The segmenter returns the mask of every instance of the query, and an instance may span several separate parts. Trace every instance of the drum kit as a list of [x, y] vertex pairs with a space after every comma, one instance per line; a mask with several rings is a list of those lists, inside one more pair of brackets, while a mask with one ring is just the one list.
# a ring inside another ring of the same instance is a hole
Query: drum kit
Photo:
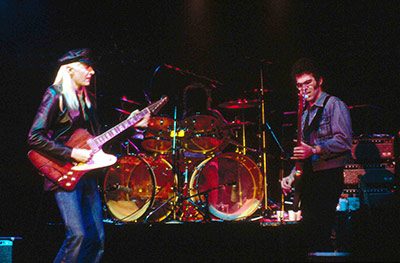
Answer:
[[[259, 151], [247, 147], [243, 137], [243, 143], [239, 143], [236, 139], [233, 131], [243, 129], [244, 135], [246, 126], [256, 124], [242, 119], [228, 122], [221, 116], [208, 111], [204, 113], [197, 112], [179, 120], [162, 114], [151, 116], [148, 126], [139, 143], [144, 152], [122, 154], [117, 162], [106, 171], [103, 184], [103, 195], [106, 209], [114, 222], [120, 223], [185, 222], [220, 221], [231, 221], [246, 220], [261, 207], [265, 194], [265, 183], [263, 174], [258, 164], [243, 150]], [[259, 107], [259, 100], [251, 100], [241, 99], [220, 104], [220, 108], [231, 110]], [[238, 149], [234, 152], [225, 151], [229, 144], [233, 144]]]

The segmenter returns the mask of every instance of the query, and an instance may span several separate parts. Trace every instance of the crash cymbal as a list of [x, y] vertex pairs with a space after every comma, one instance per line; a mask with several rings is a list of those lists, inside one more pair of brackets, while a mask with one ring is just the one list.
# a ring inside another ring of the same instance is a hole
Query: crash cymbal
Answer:
[[236, 101], [229, 101], [218, 105], [219, 107], [229, 109], [242, 109], [251, 108], [255, 107], [258, 103], [260, 101], [256, 100], [250, 100], [244, 99], [240, 99]]

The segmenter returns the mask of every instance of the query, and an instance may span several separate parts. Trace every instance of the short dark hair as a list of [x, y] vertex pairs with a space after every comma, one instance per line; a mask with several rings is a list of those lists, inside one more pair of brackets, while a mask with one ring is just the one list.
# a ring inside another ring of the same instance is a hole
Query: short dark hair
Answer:
[[296, 81], [296, 76], [306, 73], [312, 74], [317, 82], [322, 76], [321, 68], [320, 67], [316, 62], [311, 59], [307, 57], [303, 57], [299, 59], [293, 64], [291, 71], [291, 77], [293, 81]]

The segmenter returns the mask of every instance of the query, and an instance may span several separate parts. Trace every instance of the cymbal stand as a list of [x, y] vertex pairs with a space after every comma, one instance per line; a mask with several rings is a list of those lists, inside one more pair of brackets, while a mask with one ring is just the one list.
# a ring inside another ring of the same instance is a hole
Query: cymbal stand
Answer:
[[[172, 140], [173, 138], [172, 149], [172, 161], [173, 175], [177, 175], [178, 181], [176, 186], [175, 187], [175, 194], [177, 191], [178, 197], [178, 201], [174, 202], [173, 215], [173, 219], [175, 222], [176, 218], [176, 207], [179, 202], [180, 193], [179, 195], [180, 189], [179, 180], [179, 169], [177, 160], [177, 156], [179, 153], [179, 151], [177, 151], [176, 143], [177, 127], [177, 108], [175, 105], [174, 114], [174, 122], [173, 135]], [[174, 195], [173, 198], [176, 199], [176, 195]]]
[[243, 150], [243, 155], [246, 155], [246, 135], [245, 122], [245, 118], [244, 109], [242, 109], [242, 134]]
[[[172, 160], [173, 174], [177, 175], [178, 179], [177, 184], [175, 187], [175, 192], [174, 196], [170, 198], [176, 200], [173, 206], [172, 219], [173, 223], [182, 221], [182, 219], [186, 221], [189, 216], [189, 209], [190, 203], [196, 207], [196, 205], [189, 199], [192, 197], [187, 197], [190, 195], [188, 166], [185, 161], [185, 171], [181, 175], [178, 158], [182, 155], [181, 152], [182, 151], [181, 146], [176, 139], [178, 133], [177, 128], [177, 107], [175, 107], [174, 116], [174, 121], [172, 151]], [[182, 214], [176, 215], [179, 210]], [[181, 179], [182, 175], [184, 178], [183, 183]], [[166, 202], [162, 205], [164, 205], [168, 202]]]
[[[281, 153], [280, 159], [281, 161], [281, 166], [279, 174], [279, 179], [281, 182], [284, 176], [284, 169], [283, 164], [286, 159], [287, 162], [288, 158], [288, 153], [286, 153], [279, 141], [269, 124], [266, 122], [265, 126], [268, 130], [272, 136], [274, 140], [280, 149]], [[281, 207], [282, 215], [283, 217], [284, 205], [284, 196], [282, 192], [281, 201]]]
[[260, 92], [258, 93], [259, 97], [261, 113], [261, 123], [260, 127], [259, 127], [262, 134], [261, 138], [262, 142], [262, 149], [260, 149], [262, 153], [262, 172], [264, 176], [264, 200], [263, 215], [265, 215], [266, 211], [269, 210], [268, 203], [268, 192], [267, 171], [267, 159], [266, 138], [266, 133], [264, 128], [263, 130], [264, 125], [266, 125], [265, 109], [264, 90], [264, 86], [263, 71], [262, 64], [260, 64]]

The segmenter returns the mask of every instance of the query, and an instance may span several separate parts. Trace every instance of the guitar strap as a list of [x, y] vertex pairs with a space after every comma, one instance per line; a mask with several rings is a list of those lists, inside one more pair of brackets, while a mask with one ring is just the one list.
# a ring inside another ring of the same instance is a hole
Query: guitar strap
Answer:
[[316, 130], [321, 120], [322, 114], [325, 107], [331, 95], [329, 95], [325, 97], [322, 108], [320, 106], [316, 114], [316, 115], [310, 124], [309, 123], [309, 118], [310, 112], [308, 109], [308, 114], [307, 114], [303, 130], [303, 141], [308, 144], [310, 144], [310, 136], [312, 131]]

